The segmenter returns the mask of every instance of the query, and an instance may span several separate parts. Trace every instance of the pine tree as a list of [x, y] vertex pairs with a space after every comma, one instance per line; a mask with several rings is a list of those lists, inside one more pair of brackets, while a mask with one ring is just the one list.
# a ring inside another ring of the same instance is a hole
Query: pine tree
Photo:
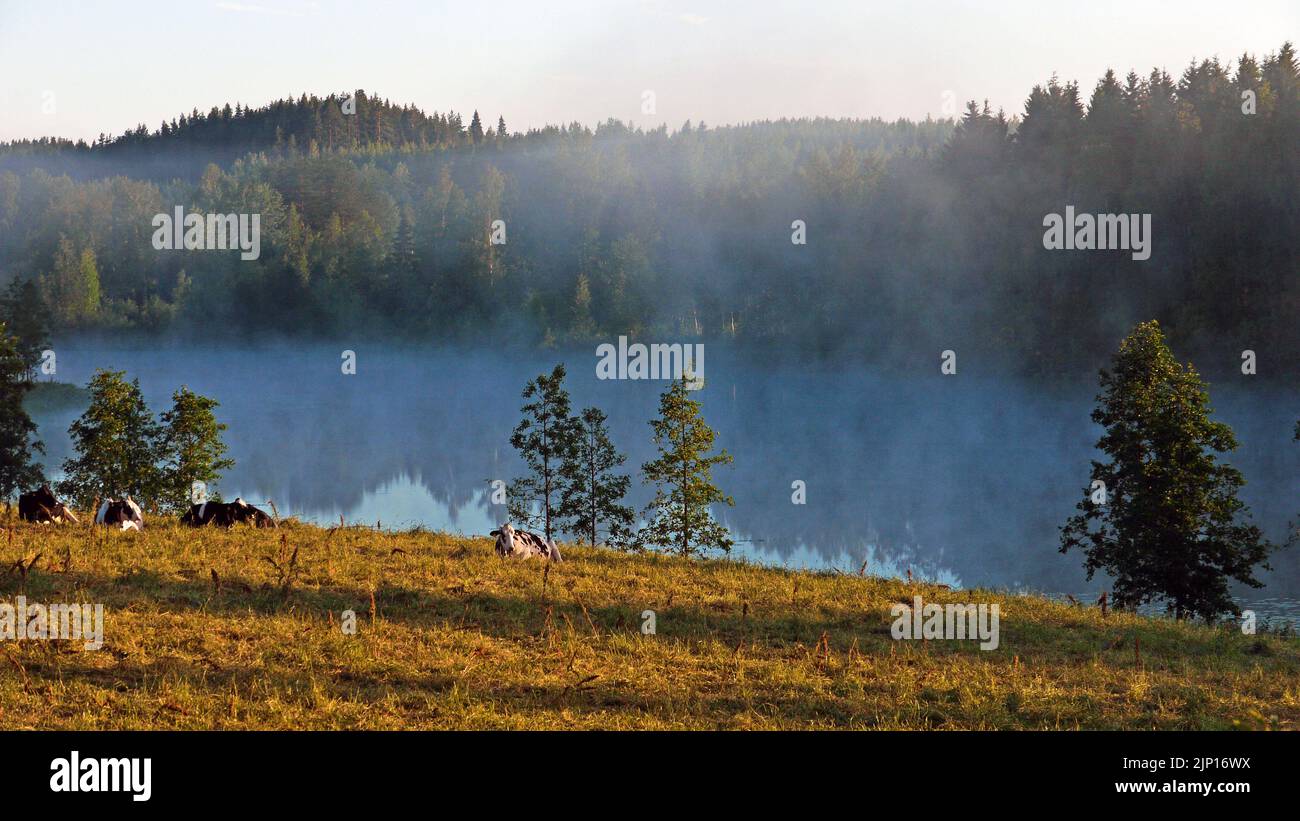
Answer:
[[157, 466], [161, 430], [144, 401], [138, 379], [128, 383], [121, 371], [98, 370], [87, 385], [91, 397], [89, 407], [68, 429], [77, 457], [65, 460], [63, 467], [66, 478], [59, 483], [59, 491], [68, 496], [79, 506], [89, 507], [96, 498], [129, 495], [142, 503], [153, 498], [161, 486], [161, 476]]
[[1091, 419], [1106, 429], [1097, 445], [1110, 462], [1093, 462], [1090, 485], [1076, 515], [1062, 528], [1061, 552], [1082, 549], [1089, 580], [1099, 569], [1114, 577], [1114, 601], [1126, 609], [1162, 599], [1168, 612], [1180, 618], [1198, 616], [1210, 619], [1227, 612], [1238, 612], [1227, 589], [1230, 580], [1257, 588], [1263, 585], [1252, 576], [1256, 564], [1267, 569], [1266, 557], [1271, 548], [1257, 527], [1248, 523], [1248, 509], [1236, 496], [1244, 481], [1238, 470], [1219, 462], [1214, 454], [1235, 450], [1237, 443], [1229, 425], [1211, 420], [1205, 383], [1191, 365], [1183, 366], [1174, 358], [1156, 321], [1140, 324], [1122, 344], [1109, 370], [1101, 370], [1101, 393]]
[[633, 509], [619, 503], [627, 492], [631, 482], [628, 476], [614, 473], [615, 469], [626, 463], [626, 456], [618, 452], [609, 437], [605, 414], [597, 408], [585, 408], [577, 420], [574, 454], [561, 466], [561, 475], [564, 482], [558, 514], [565, 531], [575, 534], [593, 546], [598, 544], [603, 529], [607, 544], [623, 547], [630, 543], [634, 518]]
[[497, 140], [504, 140], [508, 135], [507, 128], [503, 116], [499, 116], [496, 133]]
[[560, 472], [565, 462], [573, 459], [577, 429], [576, 421], [570, 416], [570, 399], [562, 383], [566, 375], [563, 364], [558, 364], [550, 375], [542, 374], [527, 384], [521, 396], [527, 401], [521, 408], [524, 417], [514, 430], [510, 442], [519, 452], [529, 471], [529, 475], [514, 480], [508, 489], [507, 508], [511, 519], [531, 528], [541, 528], [546, 539], [551, 539], [563, 484]]
[[197, 394], [183, 386], [173, 394], [173, 407], [161, 416], [163, 429], [160, 444], [162, 467], [161, 486], [158, 507], [181, 512], [191, 504], [193, 483], [200, 482], [207, 486], [216, 485], [222, 472], [234, 466], [234, 460], [222, 457], [227, 449], [220, 435], [228, 426], [217, 422], [212, 410], [219, 406], [215, 400]]
[[8, 500], [18, 491], [35, 486], [42, 481], [42, 467], [32, 461], [34, 452], [44, 453], [43, 443], [32, 438], [38, 429], [24, 408], [23, 399], [32, 386], [27, 377], [28, 370], [14, 338], [6, 333], [4, 326], [0, 324], [0, 498]]
[[645, 481], [656, 486], [655, 496], [646, 509], [649, 524], [639, 535], [640, 541], [675, 551], [684, 556], [709, 547], [729, 551], [733, 542], [726, 528], [712, 518], [709, 506], [718, 502], [734, 506], [734, 500], [721, 492], [712, 480], [712, 466], [719, 464], [732, 464], [733, 458], [724, 450], [711, 455], [716, 434], [700, 416], [700, 403], [690, 398], [687, 379], [684, 374], [661, 395], [660, 418], [651, 421], [654, 442], [660, 453], [660, 458], [642, 465]]

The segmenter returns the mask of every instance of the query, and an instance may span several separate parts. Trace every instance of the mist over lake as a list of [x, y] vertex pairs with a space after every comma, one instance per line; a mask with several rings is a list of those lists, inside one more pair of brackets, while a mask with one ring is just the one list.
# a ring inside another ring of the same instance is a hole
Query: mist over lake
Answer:
[[[736, 463], [715, 470], [715, 479], [737, 504], [713, 510], [740, 541], [732, 555], [770, 564], [857, 572], [865, 560], [872, 575], [915, 575], [958, 586], [1097, 595], [1107, 580], [1085, 581], [1079, 556], [1058, 553], [1059, 529], [1082, 496], [1099, 431], [1090, 421], [1095, 382], [1045, 386], [985, 372], [968, 359], [956, 376], [928, 375], [883, 375], [848, 361], [774, 362], [770, 356], [709, 345], [704, 370], [703, 415]], [[519, 419], [520, 393], [526, 381], [564, 361], [575, 411], [592, 404], [607, 412], [614, 442], [629, 457], [625, 469], [633, 478], [631, 501], [639, 511], [651, 498], [638, 469], [653, 456], [649, 424], [666, 381], [596, 379], [596, 346], [520, 353], [491, 348], [410, 347], [358, 342], [256, 346], [113, 346], [73, 339], [58, 344], [58, 381], [84, 384], [97, 368], [119, 369], [138, 379], [153, 411], [159, 412], [181, 384], [221, 402], [217, 412], [236, 465], [215, 489], [224, 497], [274, 504], [280, 514], [320, 523], [345, 520], [390, 528], [422, 527], [483, 535], [507, 518], [504, 507], [490, 504], [491, 480], [519, 476], [523, 466], [507, 440]], [[1246, 475], [1243, 498], [1269, 539], [1281, 543], [1300, 508], [1300, 449], [1289, 442], [1300, 392], [1243, 376], [1211, 382], [1215, 416], [1235, 429], [1241, 447], [1227, 458]], [[1275, 557], [1263, 591], [1244, 591], [1242, 600], [1266, 615], [1300, 615], [1300, 575], [1293, 549]], [[67, 427], [85, 408], [68, 406], [36, 415], [51, 476], [71, 453]], [[356, 350], [357, 374], [341, 373], [341, 351]], [[792, 482], [806, 482], [806, 505], [792, 504]]]

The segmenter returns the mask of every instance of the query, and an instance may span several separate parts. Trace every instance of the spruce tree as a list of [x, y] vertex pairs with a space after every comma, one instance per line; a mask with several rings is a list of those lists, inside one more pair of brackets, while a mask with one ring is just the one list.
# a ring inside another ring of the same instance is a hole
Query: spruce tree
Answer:
[[719, 464], [730, 464], [734, 460], [725, 450], [712, 454], [716, 434], [700, 416], [700, 403], [690, 398], [687, 376], [683, 374], [661, 396], [659, 418], [651, 421], [654, 442], [660, 453], [659, 458], [643, 465], [645, 481], [656, 486], [655, 497], [645, 509], [649, 523], [638, 536], [641, 542], [675, 551], [684, 556], [711, 548], [729, 551], [733, 543], [726, 528], [711, 517], [710, 506], [715, 503], [734, 504], [712, 481], [712, 466]]
[[630, 487], [630, 477], [613, 472], [626, 462], [626, 456], [618, 452], [610, 439], [605, 414], [597, 408], [585, 408], [577, 420], [574, 453], [560, 468], [564, 482], [558, 516], [564, 523], [563, 529], [594, 546], [598, 543], [603, 532], [608, 545], [620, 547], [630, 546], [634, 516], [633, 509], [620, 503]]
[[[1297, 522], [1291, 525], [1290, 530], [1290, 534], [1285, 545], [1289, 547], [1294, 544], [1300, 542], [1300, 515], [1297, 515]], [[1293, 440], [1300, 443], [1300, 421], [1296, 422]]]
[[522, 395], [527, 402], [520, 408], [524, 416], [513, 432], [510, 442], [519, 452], [527, 467], [529, 475], [515, 479], [508, 488], [507, 507], [511, 519], [531, 528], [542, 528], [546, 540], [552, 537], [563, 484], [560, 472], [566, 461], [573, 458], [577, 428], [575, 420], [570, 416], [570, 399], [564, 387], [565, 370], [563, 364], [558, 364], [550, 375], [542, 374], [527, 383]]
[[471, 140], [476, 145], [482, 142], [484, 138], [484, 131], [479, 113], [475, 110], [473, 114], [469, 130]]
[[1210, 619], [1224, 613], [1238, 613], [1227, 588], [1230, 580], [1256, 588], [1262, 586], [1252, 573], [1257, 565], [1267, 569], [1266, 558], [1271, 548], [1257, 527], [1248, 522], [1248, 509], [1236, 496], [1244, 481], [1240, 472], [1215, 457], [1237, 448], [1235, 437], [1229, 425], [1211, 420], [1205, 383], [1191, 365], [1181, 365], [1172, 354], [1156, 321], [1140, 324], [1122, 344], [1109, 369], [1100, 371], [1101, 393], [1091, 419], [1106, 429], [1096, 446], [1109, 460], [1092, 462], [1091, 482], [1075, 514], [1062, 529], [1060, 552], [1083, 550], [1089, 580], [1100, 569], [1114, 578], [1113, 599], [1120, 607], [1133, 608], [1149, 602], [1163, 601], [1168, 612], [1179, 618], [1198, 616]]
[[41, 465], [33, 463], [33, 452], [44, 453], [43, 443], [33, 438], [38, 429], [24, 408], [23, 399], [32, 386], [27, 377], [28, 370], [14, 338], [6, 333], [4, 326], [0, 324], [0, 498], [9, 499], [18, 491], [38, 485], [42, 480]]
[[9, 333], [13, 336], [18, 353], [26, 369], [26, 379], [30, 380], [34, 376], [44, 350], [49, 347], [50, 314], [34, 280], [14, 278], [10, 283], [0, 304], [0, 315]]

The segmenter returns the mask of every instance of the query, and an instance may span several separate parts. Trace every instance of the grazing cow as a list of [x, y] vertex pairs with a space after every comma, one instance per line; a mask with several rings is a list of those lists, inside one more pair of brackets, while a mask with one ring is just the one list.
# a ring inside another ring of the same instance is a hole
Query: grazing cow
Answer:
[[76, 523], [80, 522], [74, 512], [58, 501], [48, 486], [44, 484], [37, 490], [20, 495], [18, 504], [20, 518], [27, 521], [38, 522], [45, 524], [69, 521]]
[[211, 524], [222, 527], [229, 528], [238, 523], [247, 523], [259, 528], [275, 528], [276, 524], [270, 516], [240, 498], [236, 498], [232, 503], [226, 503], [209, 501], [201, 504], [195, 504], [181, 519], [182, 524], [194, 527], [199, 527]]
[[55, 524], [60, 526], [64, 521], [80, 522], [76, 515], [68, 506], [55, 498], [55, 493], [45, 484], [38, 489], [18, 497], [18, 517], [30, 522], [39, 522], [43, 525]]
[[128, 496], [118, 500], [110, 498], [102, 503], [96, 515], [95, 523], [110, 526], [117, 526], [122, 530], [142, 530], [144, 524], [142, 510], [136, 502]]
[[490, 535], [496, 538], [495, 549], [499, 556], [524, 559], [538, 557], [557, 562], [563, 561], [559, 549], [553, 539], [548, 541], [537, 535], [529, 532], [515, 529], [507, 522], [498, 530], [491, 531]]

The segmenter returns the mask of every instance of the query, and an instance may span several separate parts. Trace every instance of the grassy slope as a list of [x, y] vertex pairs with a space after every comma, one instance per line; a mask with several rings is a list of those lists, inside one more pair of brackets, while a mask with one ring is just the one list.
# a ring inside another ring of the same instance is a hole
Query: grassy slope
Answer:
[[[890, 580], [790, 572], [729, 561], [696, 562], [569, 547], [563, 566], [499, 560], [486, 539], [289, 525], [278, 531], [198, 531], [155, 525], [142, 534], [16, 524], [0, 543], [2, 564], [42, 554], [26, 581], [15, 571], [0, 575], [0, 598], [104, 603], [106, 612], [105, 647], [95, 653], [73, 642], [0, 642], [0, 728], [1296, 728], [1300, 722], [1300, 641], [1112, 613], [981, 591], [954, 591]], [[895, 642], [890, 636], [890, 605], [917, 592], [929, 601], [1000, 602], [1002, 647], [985, 653], [972, 642]], [[283, 535], [299, 551], [296, 577], [287, 596], [282, 595], [273, 565]], [[343, 609], [357, 611], [358, 633], [346, 637], [338, 625]], [[640, 612], [657, 610], [657, 636], [640, 634]], [[825, 631], [830, 654], [817, 650]]]

